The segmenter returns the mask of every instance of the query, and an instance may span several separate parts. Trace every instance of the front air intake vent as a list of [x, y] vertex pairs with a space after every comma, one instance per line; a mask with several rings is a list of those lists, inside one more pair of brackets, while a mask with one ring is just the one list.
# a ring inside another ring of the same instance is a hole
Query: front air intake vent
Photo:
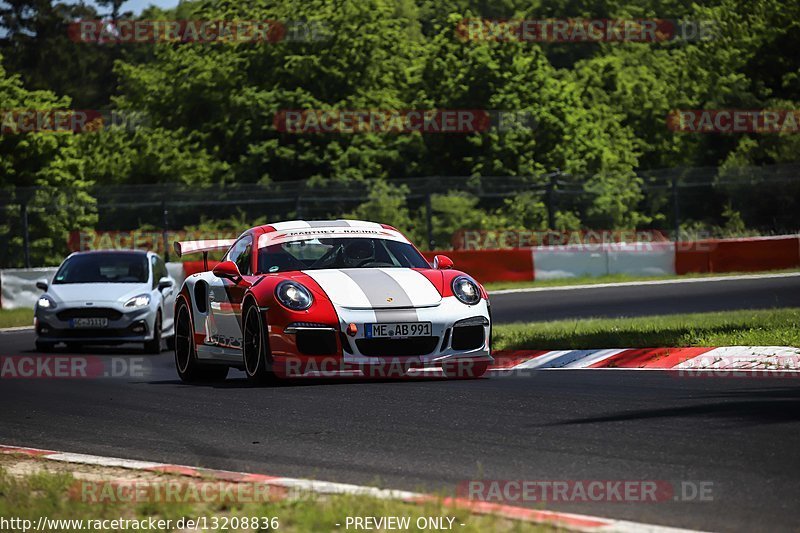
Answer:
[[484, 344], [485, 338], [485, 329], [483, 325], [470, 325], [468, 326], [454, 327], [453, 331], [452, 350], [472, 350], [480, 348]]

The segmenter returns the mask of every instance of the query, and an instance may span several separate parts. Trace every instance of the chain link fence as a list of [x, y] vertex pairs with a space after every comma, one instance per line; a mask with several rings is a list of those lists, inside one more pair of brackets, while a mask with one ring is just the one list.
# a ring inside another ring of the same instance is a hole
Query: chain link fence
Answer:
[[[612, 198], [635, 189], [638, 201], [626, 208], [639, 212], [651, 221], [635, 229], [658, 229], [676, 236], [691, 230], [705, 231], [708, 236], [762, 235], [796, 233], [800, 230], [800, 164], [728, 169], [712, 167], [690, 167], [648, 171], [629, 178], [627, 191], [609, 191], [603, 181], [558, 171], [536, 176], [465, 177], [435, 176], [391, 180], [390, 195], [399, 197], [412, 216], [414, 235], [422, 239], [421, 248], [449, 248], [450, 240], [437, 225], [442, 222], [437, 210], [437, 195], [460, 194], [475, 198], [474, 208], [489, 213], [503, 213], [513, 203], [538, 203], [543, 210], [537, 230], [557, 228], [559, 214], [569, 213], [582, 229], [613, 229], [605, 217], [593, 215], [599, 197]], [[370, 200], [375, 182], [326, 180], [323, 184], [303, 181], [215, 186], [191, 186], [175, 184], [97, 186], [86, 190], [33, 187], [1, 188], [3, 195], [0, 205], [0, 268], [41, 266], [68, 252], [68, 234], [77, 230], [117, 231], [146, 230], [157, 233], [207, 225], [220, 220], [238, 220], [248, 227], [255, 221], [275, 221], [293, 219], [323, 219], [344, 216]], [[449, 220], [447, 229], [501, 229], [458, 226], [459, 220]]]

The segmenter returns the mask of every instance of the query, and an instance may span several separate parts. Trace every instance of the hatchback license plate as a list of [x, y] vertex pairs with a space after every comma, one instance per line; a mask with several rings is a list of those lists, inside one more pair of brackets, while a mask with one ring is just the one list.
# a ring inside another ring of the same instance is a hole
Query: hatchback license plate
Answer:
[[71, 328], [106, 328], [108, 325], [108, 318], [77, 318], [72, 320]]

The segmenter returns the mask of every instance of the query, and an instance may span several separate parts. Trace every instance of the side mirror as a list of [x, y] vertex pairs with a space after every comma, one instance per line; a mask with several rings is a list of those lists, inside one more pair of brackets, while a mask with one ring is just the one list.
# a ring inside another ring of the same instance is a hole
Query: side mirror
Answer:
[[36, 280], [35, 287], [39, 289], [45, 292], [46, 292], [48, 288], [48, 284], [46, 280], [42, 279], [37, 281]]
[[158, 291], [162, 291], [168, 288], [172, 288], [174, 284], [173, 283], [172, 279], [168, 277], [163, 277], [159, 280], [158, 285]]
[[433, 263], [433, 268], [441, 270], [452, 269], [454, 265], [453, 261], [448, 257], [444, 255], [435, 255]]
[[242, 277], [239, 270], [237, 266], [234, 262], [230, 261], [224, 261], [215, 266], [212, 271], [215, 276], [226, 279], [235, 280]]

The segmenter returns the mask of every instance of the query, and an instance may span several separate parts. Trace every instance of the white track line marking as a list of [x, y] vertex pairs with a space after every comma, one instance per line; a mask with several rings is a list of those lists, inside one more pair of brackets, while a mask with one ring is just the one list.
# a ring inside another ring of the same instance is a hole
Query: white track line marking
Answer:
[[536, 287], [513, 289], [506, 289], [491, 291], [489, 292], [490, 296], [497, 295], [519, 293], [573, 290], [579, 290], [603, 288], [643, 286], [695, 283], [734, 281], [800, 277], [800, 272], [791, 272], [793, 273], [762, 274], [727, 276], [701, 277], [685, 278], [623, 282], [590, 284], [547, 287]]
[[0, 334], [9, 333], [14, 333], [27, 331], [31, 331], [35, 328], [32, 326], [20, 326], [18, 327], [0, 328]]
[[118, 467], [130, 469], [142, 469], [153, 468], [161, 465], [161, 463], [115, 458], [73, 453], [55, 453], [57, 454], [47, 455], [47, 459], [58, 461], [72, 463], [112, 467]]

